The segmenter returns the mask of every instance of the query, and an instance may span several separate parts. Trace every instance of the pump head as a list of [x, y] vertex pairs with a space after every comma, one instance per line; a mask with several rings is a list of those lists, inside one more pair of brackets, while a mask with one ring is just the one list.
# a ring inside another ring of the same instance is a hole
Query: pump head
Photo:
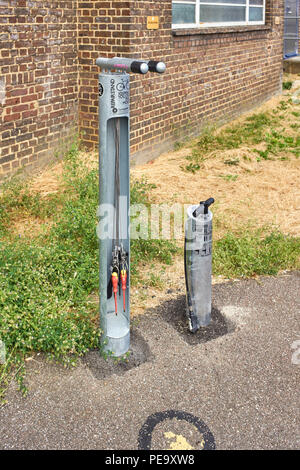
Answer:
[[193, 213], [194, 218], [195, 217], [197, 217], [201, 214], [208, 214], [208, 210], [209, 206], [215, 202], [214, 199], [215, 198], [210, 198], [205, 201], [200, 201], [200, 205], [197, 207]]
[[159, 73], [164, 73], [166, 69], [166, 65], [161, 61], [145, 60], [138, 60], [127, 58], [115, 57], [111, 59], [105, 58], [99, 58], [96, 60], [96, 64], [103, 69], [112, 70], [121, 70], [125, 72], [129, 72], [136, 73], [145, 74], [149, 71]]
[[99, 58], [96, 60], [96, 64], [103, 69], [110, 70], [120, 70], [124, 72], [128, 72], [144, 74], [148, 72], [149, 68], [146, 61], [138, 61], [134, 59], [115, 57], [111, 59], [107, 58]]

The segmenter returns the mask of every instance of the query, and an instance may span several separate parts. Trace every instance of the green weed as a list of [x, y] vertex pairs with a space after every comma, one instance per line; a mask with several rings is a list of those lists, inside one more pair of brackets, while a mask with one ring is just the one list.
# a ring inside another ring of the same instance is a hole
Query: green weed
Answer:
[[260, 159], [261, 158], [265, 160], [269, 160], [270, 159], [269, 154], [269, 150], [262, 151], [260, 150], [254, 149], [255, 152], [259, 154], [260, 157], [260, 158], [258, 157], [257, 160], [260, 161]]
[[201, 167], [200, 166], [198, 163], [190, 163], [190, 164], [183, 166], [181, 166], [181, 168], [188, 172], [190, 172], [194, 174], [196, 171], [200, 170]]
[[293, 82], [291, 81], [285, 81], [284, 83], [283, 81], [282, 88], [285, 90], [290, 90], [292, 88]]
[[279, 110], [286, 110], [288, 108], [289, 102], [287, 101], [282, 100], [281, 102], [280, 100], [280, 103], [278, 107]]
[[227, 181], [236, 181], [238, 177], [238, 175], [234, 175], [228, 174], [226, 175], [219, 175], [219, 177], [220, 177]]
[[276, 230], [269, 233], [263, 233], [267, 230], [261, 229], [254, 232], [249, 232], [237, 234], [229, 233], [223, 238], [214, 243], [213, 266], [213, 271], [215, 275], [223, 275], [229, 278], [246, 277], [250, 277], [254, 275], [274, 275], [283, 269], [296, 269], [300, 267], [300, 239], [285, 235]]

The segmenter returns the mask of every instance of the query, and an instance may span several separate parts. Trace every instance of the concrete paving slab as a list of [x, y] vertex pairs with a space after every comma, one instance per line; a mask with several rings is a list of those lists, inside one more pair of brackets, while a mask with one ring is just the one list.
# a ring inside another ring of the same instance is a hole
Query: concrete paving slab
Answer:
[[8, 394], [8, 403], [0, 411], [0, 449], [105, 449], [109, 450], [134, 449], [148, 445], [154, 449], [202, 449], [213, 445], [218, 449], [297, 449], [300, 445], [299, 411], [300, 397], [300, 356], [292, 346], [300, 336], [299, 312], [300, 272], [292, 272], [280, 276], [220, 284], [213, 287], [213, 305], [218, 313], [216, 323], [223, 328], [212, 327], [213, 336], [201, 331], [191, 343], [178, 328], [178, 319], [184, 312], [184, 299], [182, 295], [143, 316], [134, 328], [133, 349], [140, 347], [141, 354], [128, 370], [123, 365], [107, 367], [104, 371], [97, 364], [97, 352], [91, 352], [74, 368], [69, 370], [44, 360], [42, 356], [36, 356], [27, 365], [28, 396], [23, 398], [13, 383]]

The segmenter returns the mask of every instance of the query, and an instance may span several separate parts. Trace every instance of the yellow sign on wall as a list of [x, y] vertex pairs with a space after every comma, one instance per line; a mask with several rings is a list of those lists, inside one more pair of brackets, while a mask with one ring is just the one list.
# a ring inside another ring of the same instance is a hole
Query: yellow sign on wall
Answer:
[[148, 16], [147, 19], [147, 29], [158, 29], [159, 27], [159, 17], [157, 16]]

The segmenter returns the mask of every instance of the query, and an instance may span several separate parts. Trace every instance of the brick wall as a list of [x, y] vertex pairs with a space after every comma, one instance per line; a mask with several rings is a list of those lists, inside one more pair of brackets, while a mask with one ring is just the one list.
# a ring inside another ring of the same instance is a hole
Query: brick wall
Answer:
[[130, 53], [130, 1], [126, 0], [112, 1], [78, 1], [78, 30], [79, 78], [79, 125], [82, 139], [87, 147], [94, 147], [98, 141], [98, 87], [97, 76], [99, 73], [99, 69], [95, 64], [96, 59], [101, 55], [112, 57], [116, 55], [128, 56]]
[[[267, 3], [266, 27], [254, 27], [250, 30], [243, 27], [234, 30], [207, 29], [200, 33], [195, 31], [172, 31], [172, 0], [131, 0], [114, 2], [102, 2], [98, 9], [87, 11], [91, 2], [85, 3], [87, 10], [82, 10], [81, 19], [82, 48], [81, 57], [81, 71], [80, 122], [84, 132], [83, 139], [87, 146], [93, 146], [97, 141], [97, 69], [94, 64], [97, 55], [128, 55], [132, 57], [162, 59], [167, 63], [167, 72], [162, 76], [149, 74], [145, 77], [131, 76], [131, 152], [137, 162], [150, 159], [172, 146], [175, 141], [196, 133], [202, 128], [216, 122], [222, 123], [261, 102], [279, 91], [281, 87], [283, 42], [283, 0], [272, 0]], [[147, 16], [159, 16], [160, 26], [158, 30], [147, 30]], [[88, 40], [83, 28], [87, 29], [90, 24]], [[275, 16], [280, 17], [280, 24], [275, 24]]]
[[78, 72], [77, 47], [77, 20], [76, 9], [77, 1], [13, 0], [0, 0], [0, 178], [9, 173], [15, 171], [22, 166], [29, 167], [49, 159], [67, 143], [77, 130]]
[[[160, 59], [167, 63], [167, 72], [163, 75], [131, 76], [131, 153], [137, 161], [150, 159], [172, 146], [174, 142], [196, 133], [202, 128], [216, 122], [221, 123], [256, 105], [279, 91], [281, 86], [283, 42], [283, 0], [267, 0], [267, 26], [253, 28], [217, 29], [181, 31], [172, 31], [172, 0], [50, 1], [0, 0], [0, 150], [0, 175], [4, 175], [22, 166], [49, 159], [65, 140], [72, 137], [78, 126], [86, 147], [96, 147], [98, 139], [98, 92], [96, 58], [100, 55], [112, 56], [116, 55]], [[160, 26], [158, 30], [147, 30], [147, 16], [159, 16]], [[276, 16], [281, 20], [277, 25]]]

